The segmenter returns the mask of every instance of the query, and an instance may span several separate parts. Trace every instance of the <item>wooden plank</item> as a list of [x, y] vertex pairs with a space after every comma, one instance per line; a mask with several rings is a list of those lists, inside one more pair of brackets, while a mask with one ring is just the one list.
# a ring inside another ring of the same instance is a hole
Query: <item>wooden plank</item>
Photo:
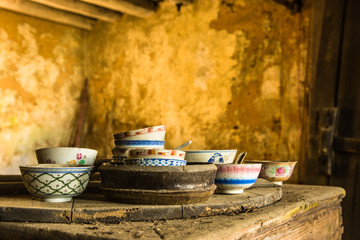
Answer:
[[[205, 217], [159, 221], [140, 221], [128, 222], [122, 221], [115, 224], [96, 223], [92, 225], [86, 224], [71, 224], [16, 222], [0, 222], [0, 233], [3, 239], [38, 239], [40, 232], [42, 238], [47, 240], [63, 238], [68, 239], [155, 239], [177, 240], [182, 239], [285, 239], [314, 239], [319, 240], [340, 239], [343, 229], [340, 203], [345, 194], [343, 189], [335, 187], [299, 185], [291, 185], [283, 184], [284, 195], [281, 200], [269, 206], [240, 213], [235, 211], [229, 214]], [[117, 211], [108, 214], [117, 217], [122, 214], [133, 214], [132, 211], [140, 211], [143, 208], [163, 208], [164, 206], [138, 205], [130, 211], [125, 212]], [[109, 202], [103, 202], [98, 198], [99, 206], [118, 208], [118, 204]], [[106, 217], [102, 214], [95, 213], [89, 217], [97, 218]], [[182, 206], [176, 204], [172, 210]], [[76, 204], [77, 198], [73, 207], [77, 209]], [[223, 195], [231, 198], [231, 195]], [[89, 209], [83, 208], [84, 212]], [[107, 220], [112, 220], [111, 216]]]
[[117, 22], [115, 21], [123, 15], [120, 13], [93, 5], [76, 0], [29, 0], [31, 1], [39, 3], [47, 6], [50, 7], [70, 12], [89, 17], [97, 19], [108, 22]]
[[[125, 204], [114, 202], [109, 202], [99, 191], [100, 181], [96, 186], [98, 191], [93, 193], [87, 192], [73, 199], [71, 219], [67, 221], [75, 223], [87, 223], [91, 222], [108, 223], [117, 223], [123, 221], [142, 221], [168, 219], [200, 217], [238, 213], [261, 208], [272, 204], [278, 201], [282, 198], [282, 187], [276, 185], [263, 179], [258, 179], [252, 188], [246, 190], [243, 194], [233, 195], [216, 194], [210, 197], [210, 199], [204, 202], [194, 204], [174, 205], [147, 205]], [[39, 198], [35, 198], [29, 194], [9, 194], [5, 195], [0, 195], [0, 216], [7, 216], [7, 218], [2, 217], [0, 221], [44, 222], [58, 222], [58, 217], [56, 214], [60, 205], [54, 204], [54, 209], [50, 203], [44, 203], [44, 207], [48, 213], [53, 209], [54, 213], [50, 215], [45, 219], [40, 219], [38, 215], [33, 216], [36, 212], [43, 213], [43, 209], [39, 209], [42, 204]], [[13, 216], [6, 213], [13, 212]], [[22, 183], [17, 184], [24, 188]], [[16, 214], [22, 211], [23, 215]]]
[[142, 18], [147, 18], [151, 16], [155, 13], [157, 8], [157, 4], [153, 2], [149, 1], [141, 0], [135, 0], [131, 1], [123, 0], [81, 0], [81, 1], [107, 8], [112, 10], [121, 12]]
[[[341, 67], [338, 96], [339, 120], [339, 124], [337, 132], [337, 136], [341, 138], [360, 139], [360, 80], [360, 71], [359, 67], [360, 61], [360, 32], [358, 31], [360, 22], [360, 2], [356, 0], [348, 0], [346, 3], [346, 9], [343, 36]], [[350, 152], [349, 149], [341, 149], [344, 151], [337, 151], [335, 156], [337, 172], [331, 180], [331, 184], [344, 187], [347, 191], [347, 195], [343, 203], [344, 225], [344, 240], [351, 239], [360, 239], [359, 227], [360, 223], [360, 214], [358, 204], [360, 197], [359, 187], [360, 165], [360, 154], [356, 152]]]
[[0, 8], [28, 15], [55, 22], [71, 26], [78, 28], [87, 30], [91, 30], [92, 26], [95, 22], [94, 20], [89, 18], [66, 12], [55, 9], [39, 4], [25, 0], [0, 0]]
[[[15, 197], [11, 197], [3, 195], [0, 195], [0, 199], [1, 204], [0, 209], [0, 222], [7, 221], [17, 221], [20, 219], [32, 218], [34, 222], [44, 222], [49, 221], [50, 218], [53, 223], [69, 223], [71, 219], [71, 214], [73, 202], [55, 203], [44, 202], [40, 201], [33, 197], [32, 198], [29, 194], [25, 195], [18, 195]], [[0, 232], [0, 239], [3, 239]]]

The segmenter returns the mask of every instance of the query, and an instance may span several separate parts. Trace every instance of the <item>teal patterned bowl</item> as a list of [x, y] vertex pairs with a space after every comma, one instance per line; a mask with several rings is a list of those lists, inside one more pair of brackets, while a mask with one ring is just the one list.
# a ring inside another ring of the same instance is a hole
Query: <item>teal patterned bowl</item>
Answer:
[[67, 202], [72, 200], [72, 197], [80, 195], [86, 189], [93, 166], [80, 166], [69, 164], [37, 164], [39, 165], [19, 166], [21, 173], [22, 179], [27, 190], [31, 194], [42, 199], [42, 201], [49, 202]]

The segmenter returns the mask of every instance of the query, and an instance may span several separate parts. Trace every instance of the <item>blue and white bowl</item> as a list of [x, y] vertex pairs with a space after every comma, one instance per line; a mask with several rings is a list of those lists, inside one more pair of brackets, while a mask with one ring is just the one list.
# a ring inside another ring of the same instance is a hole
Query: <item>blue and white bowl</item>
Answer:
[[114, 140], [115, 147], [118, 148], [130, 148], [135, 149], [137, 148], [148, 149], [152, 148], [163, 149], [165, 144], [165, 141], [153, 140]]
[[186, 161], [184, 160], [169, 159], [155, 158], [149, 159], [145, 158], [141, 158], [139, 159], [127, 159], [123, 160], [124, 164], [126, 165], [130, 165], [149, 166], [182, 166], [186, 165]]
[[229, 150], [186, 150], [185, 159], [189, 163], [213, 163], [218, 164], [229, 163], [233, 163], [237, 151], [236, 149], [233, 149]]
[[33, 195], [40, 198], [46, 202], [67, 202], [72, 200], [72, 197], [77, 196], [84, 192], [87, 186], [93, 166], [81, 166], [69, 164], [37, 164], [39, 165], [19, 166], [21, 173], [21, 177], [28, 192]]

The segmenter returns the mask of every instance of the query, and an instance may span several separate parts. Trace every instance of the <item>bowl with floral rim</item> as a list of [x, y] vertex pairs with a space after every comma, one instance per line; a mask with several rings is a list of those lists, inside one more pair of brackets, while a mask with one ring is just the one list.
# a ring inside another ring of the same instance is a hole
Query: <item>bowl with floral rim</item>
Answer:
[[35, 150], [36, 157], [39, 164], [65, 164], [86, 165], [93, 165], [95, 161], [97, 154], [97, 150], [92, 149], [88, 148], [68, 147], [53, 147], [49, 148], [42, 148]]

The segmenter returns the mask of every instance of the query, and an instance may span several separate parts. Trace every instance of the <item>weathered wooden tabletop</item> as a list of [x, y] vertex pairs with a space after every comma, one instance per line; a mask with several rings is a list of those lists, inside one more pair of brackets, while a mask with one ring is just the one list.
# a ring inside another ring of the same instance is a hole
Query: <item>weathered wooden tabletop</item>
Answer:
[[[294, 185], [284, 184], [282, 188], [282, 199], [266, 207], [256, 208], [250, 207], [241, 211], [239, 208], [228, 211], [219, 210], [221, 215], [210, 216], [218, 210], [212, 212], [212, 207], [208, 209], [210, 214], [194, 218], [190, 215], [185, 219], [161, 220], [154, 220], [130, 222], [124, 220], [135, 220], [121, 218], [123, 212], [119, 215], [112, 213], [112, 217], [104, 218], [106, 211], [95, 211], [104, 207], [102, 201], [99, 201], [96, 209], [93, 200], [79, 199], [73, 203], [78, 206], [63, 206], [70, 209], [76, 207], [67, 218], [75, 222], [70, 224], [62, 223], [5, 222], [3, 218], [6, 208], [1, 211], [0, 233], [1, 239], [127, 239], [263, 239], [267, 237], [274, 239], [341, 239], [342, 230], [341, 200], [345, 195], [343, 188], [322, 186]], [[134, 217], [141, 212], [135, 209]], [[79, 207], [82, 203], [85, 208]], [[41, 218], [46, 218], [45, 213]]]

